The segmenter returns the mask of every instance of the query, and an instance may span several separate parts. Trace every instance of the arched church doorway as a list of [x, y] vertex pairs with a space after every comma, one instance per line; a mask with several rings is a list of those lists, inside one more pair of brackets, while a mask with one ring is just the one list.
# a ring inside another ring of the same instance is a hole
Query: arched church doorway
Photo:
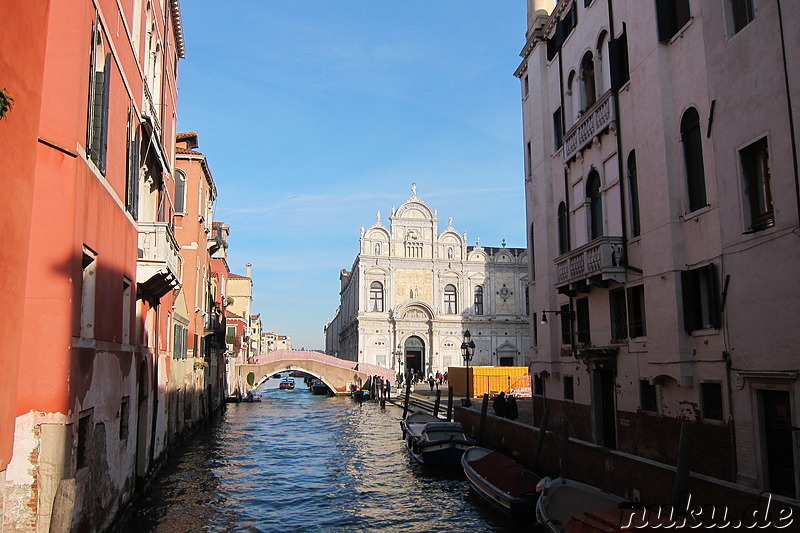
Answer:
[[420, 375], [424, 376], [424, 364], [425, 346], [423, 340], [415, 335], [407, 339], [404, 346], [406, 369], [410, 374], [414, 370]]

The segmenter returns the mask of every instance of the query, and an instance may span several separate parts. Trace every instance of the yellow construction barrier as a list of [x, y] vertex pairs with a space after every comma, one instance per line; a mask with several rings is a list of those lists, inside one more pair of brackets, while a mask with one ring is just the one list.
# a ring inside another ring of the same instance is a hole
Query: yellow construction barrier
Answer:
[[[520, 397], [530, 396], [531, 381], [528, 367], [486, 366], [469, 366], [469, 379], [470, 397], [477, 397], [489, 392], [491, 398], [502, 391]], [[466, 367], [448, 367], [448, 384], [453, 387], [455, 396], [466, 396]]]

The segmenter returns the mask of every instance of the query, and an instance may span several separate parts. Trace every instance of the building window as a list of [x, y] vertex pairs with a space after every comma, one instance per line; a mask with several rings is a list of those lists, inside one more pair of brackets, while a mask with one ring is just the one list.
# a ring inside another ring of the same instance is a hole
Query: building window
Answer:
[[721, 315], [719, 305], [719, 296], [715, 265], [713, 263], [703, 267], [681, 272], [684, 319], [685, 331], [690, 334], [695, 330], [712, 329], [718, 329], [721, 324]]
[[93, 428], [93, 408], [79, 413], [77, 440], [76, 458], [78, 470], [89, 465], [91, 455]]
[[140, 133], [137, 116], [135, 110], [132, 105], [129, 110], [127, 129], [127, 154], [126, 177], [126, 209], [135, 221], [138, 219], [139, 174], [139, 155]]
[[636, 155], [633, 149], [628, 156], [627, 165], [629, 188], [630, 217], [631, 233], [632, 237], [637, 237], [641, 235], [639, 202], [638, 185], [638, 180], [636, 164]]
[[573, 376], [564, 376], [563, 378], [564, 400], [574, 400], [574, 380]]
[[645, 411], [656, 412], [658, 411], [656, 390], [656, 386], [647, 380], [639, 380], [640, 390], [640, 400], [641, 410]]
[[770, 160], [767, 139], [763, 138], [739, 151], [745, 191], [745, 200], [747, 204], [747, 211], [749, 215], [748, 226], [749, 231], [759, 231], [774, 225], [774, 215], [771, 186]]
[[122, 333], [121, 338], [123, 344], [130, 344], [130, 338], [131, 314], [132, 292], [132, 282], [126, 278], [123, 279], [122, 304], [122, 325], [121, 329]]
[[610, 311], [612, 339], [612, 343], [617, 343], [625, 341], [628, 337], [627, 312], [625, 289], [617, 289], [609, 291]]
[[589, 344], [591, 341], [590, 328], [589, 311], [588, 298], [581, 298], [576, 300], [577, 342], [583, 344]]
[[457, 295], [455, 286], [451, 284], [445, 285], [444, 294], [444, 300], [445, 314], [457, 314]]
[[689, 0], [656, 0], [656, 10], [659, 40], [662, 41], [668, 41], [680, 31], [691, 19], [690, 4]]
[[383, 285], [377, 281], [373, 281], [370, 286], [370, 311], [375, 312], [383, 312], [384, 308], [384, 296]]
[[563, 19], [559, 23], [559, 27], [562, 36], [561, 41], [562, 43], [570, 35], [573, 30], [577, 25], [578, 21], [577, 10], [576, 2], [573, 2], [571, 7], [569, 11]]
[[591, 52], [587, 52], [584, 56], [581, 62], [581, 69], [580, 73], [582, 86], [582, 96], [583, 100], [582, 110], [588, 110], [596, 101], [595, 72], [594, 59]]
[[175, 187], [175, 213], [178, 215], [184, 215], [186, 212], [186, 194], [187, 180], [186, 176], [182, 171], [176, 172]]
[[534, 374], [534, 394], [539, 396], [543, 395], [543, 391], [544, 385], [542, 376], [539, 374]]
[[87, 155], [104, 176], [106, 169], [109, 103], [111, 62], [111, 54], [106, 52], [99, 17], [95, 22], [92, 32], [92, 43], [90, 73], [90, 87], [89, 110], [87, 138]]
[[557, 151], [562, 147], [563, 143], [563, 129], [562, 110], [559, 106], [553, 114], [554, 145], [554, 149]]
[[474, 293], [474, 311], [475, 315], [484, 315], [483, 296], [483, 286], [476, 286]]
[[592, 170], [588, 176], [586, 188], [586, 201], [589, 212], [590, 232], [590, 241], [603, 236], [603, 214], [600, 176], [596, 170]]
[[612, 89], [616, 90], [629, 81], [630, 77], [627, 35], [625, 23], [623, 23], [623, 32], [615, 39], [611, 39], [609, 43], [610, 76]]
[[706, 189], [704, 171], [702, 143], [699, 114], [695, 108], [689, 108], [682, 117], [680, 128], [683, 147], [689, 209], [689, 213], [707, 206]]
[[529, 316], [530, 314], [530, 293], [529, 288], [527, 285], [525, 288], [525, 316]]
[[523, 78], [522, 82], [523, 86], [523, 98], [526, 98], [529, 94], [529, 79], [527, 73]]
[[526, 143], [525, 160], [525, 165], [527, 177], [532, 175], [532, 149], [530, 140]]
[[643, 337], [647, 335], [646, 323], [644, 285], [638, 285], [627, 288], [627, 300], [628, 318], [629, 334], [631, 338]]
[[739, 32], [755, 18], [755, 4], [754, 0], [726, 0], [727, 8], [727, 16], [729, 31], [729, 37]]
[[573, 340], [572, 327], [571, 310], [569, 304], [565, 304], [560, 307], [560, 312], [559, 314], [561, 327], [562, 345], [571, 345]]
[[129, 421], [130, 413], [129, 396], [125, 396], [121, 399], [120, 412], [119, 440], [127, 440], [129, 433]]
[[532, 223], [530, 226], [530, 234], [529, 232], [530, 240], [529, 248], [530, 256], [529, 261], [531, 272], [531, 279], [535, 280], [536, 272], [536, 264], [535, 257], [536, 259], [535, 250], [535, 228]]
[[96, 254], [86, 247], [84, 247], [82, 257], [82, 274], [81, 297], [81, 323], [80, 336], [84, 338], [94, 338], [94, 333], [95, 312], [96, 298], [96, 279], [97, 267]]
[[703, 418], [711, 420], [723, 420], [723, 411], [722, 388], [721, 383], [715, 382], [705, 382], [700, 384], [701, 402], [701, 410]]
[[561, 202], [558, 207], [558, 219], [557, 223], [558, 231], [559, 255], [563, 255], [569, 251], [568, 226], [568, 220], [567, 209], [565, 203]]
[[183, 325], [175, 322], [173, 329], [173, 359], [185, 359], [187, 356], [187, 349], [188, 329]]

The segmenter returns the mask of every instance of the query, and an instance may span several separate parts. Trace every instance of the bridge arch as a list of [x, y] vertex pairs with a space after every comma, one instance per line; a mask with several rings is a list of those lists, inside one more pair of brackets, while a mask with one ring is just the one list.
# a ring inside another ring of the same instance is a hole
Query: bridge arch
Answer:
[[367, 383], [371, 375], [394, 381], [394, 371], [378, 366], [341, 359], [317, 352], [290, 350], [278, 350], [255, 358], [253, 364], [236, 365], [237, 376], [245, 383], [248, 373], [253, 372], [255, 376], [255, 382], [260, 384], [273, 374], [286, 371], [300, 371], [314, 376], [321, 380], [336, 394], [348, 394], [351, 383], [359, 387]]

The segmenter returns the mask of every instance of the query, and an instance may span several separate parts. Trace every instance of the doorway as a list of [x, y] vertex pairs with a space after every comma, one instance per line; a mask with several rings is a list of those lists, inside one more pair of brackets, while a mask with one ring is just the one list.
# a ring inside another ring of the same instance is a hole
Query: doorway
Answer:
[[593, 392], [595, 413], [595, 439], [596, 443], [608, 448], [616, 449], [616, 440], [615, 377], [612, 369], [600, 367], [593, 370]]
[[763, 423], [763, 455], [766, 465], [764, 469], [766, 474], [765, 487], [771, 492], [792, 498], [796, 498], [794, 447], [793, 441], [790, 396], [789, 391], [761, 390], [759, 392]]
[[423, 340], [415, 335], [407, 339], [404, 346], [406, 370], [409, 374], [413, 371], [424, 377], [424, 363], [425, 349]]

